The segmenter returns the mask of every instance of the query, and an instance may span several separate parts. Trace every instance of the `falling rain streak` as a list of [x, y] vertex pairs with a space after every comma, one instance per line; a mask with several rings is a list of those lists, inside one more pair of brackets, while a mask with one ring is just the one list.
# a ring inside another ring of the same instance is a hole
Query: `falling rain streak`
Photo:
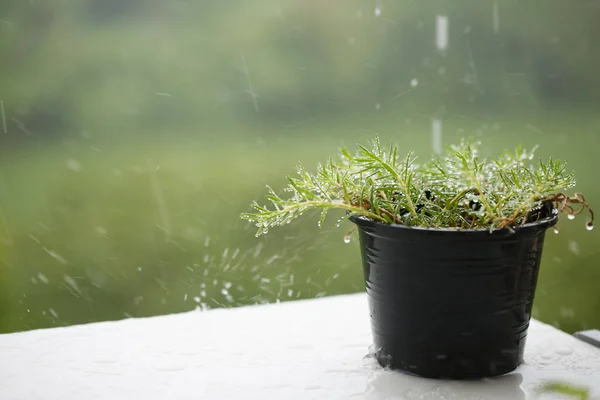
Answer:
[[447, 49], [449, 39], [448, 38], [449, 24], [448, 17], [443, 15], [437, 15], [436, 18], [436, 46], [438, 50], [443, 51]]
[[257, 99], [259, 97], [254, 90], [254, 88], [252, 82], [250, 78], [250, 74], [248, 68], [245, 58], [243, 55], [241, 55], [242, 71], [245, 77], [247, 82], [248, 88], [246, 92], [252, 97], [253, 104], [256, 112], [259, 112], [259, 108]]
[[83, 293], [74, 279], [70, 276], [68, 275], [63, 276], [64, 280], [64, 281], [69, 289], [71, 290], [74, 295], [79, 296], [83, 296]]
[[13, 244], [13, 240], [11, 232], [9, 228], [8, 223], [1, 205], [0, 206], [0, 226], [3, 226], [5, 233], [5, 238], [0, 237], [0, 243], [3, 243], [2, 242], [6, 245], [12, 246]]
[[442, 150], [442, 123], [440, 119], [433, 119], [432, 124], [432, 148], [433, 152], [439, 154]]
[[150, 160], [147, 160], [147, 171], [149, 172], [150, 176], [152, 192], [158, 208], [160, 218], [162, 225], [163, 230], [166, 235], [166, 241], [169, 242], [171, 238], [171, 225], [170, 216], [166, 206], [162, 189], [158, 183], [155, 174], [156, 168], [152, 168]]
[[4, 102], [2, 101], [0, 101], [0, 110], [2, 118], [2, 124], [4, 133], [8, 133], [7, 131], [6, 114], [5, 116]]
[[500, 29], [499, 13], [497, 0], [495, 0], [493, 4], [493, 17], [492, 15], [493, 21], [493, 29], [495, 33], [498, 33]]

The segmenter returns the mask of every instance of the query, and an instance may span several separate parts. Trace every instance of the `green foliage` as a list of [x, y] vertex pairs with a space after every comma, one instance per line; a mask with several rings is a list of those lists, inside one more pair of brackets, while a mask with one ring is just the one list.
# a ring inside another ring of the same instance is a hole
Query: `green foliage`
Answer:
[[585, 400], [589, 399], [589, 390], [586, 388], [578, 387], [562, 383], [547, 383], [538, 390], [541, 393], [553, 393], [565, 395], [575, 399]]
[[[431, 113], [437, 109], [468, 116], [486, 111], [527, 113], [556, 104], [570, 104], [580, 110], [599, 103], [600, 83], [596, 69], [600, 55], [600, 49], [592, 45], [600, 31], [597, 7], [565, 7], [557, 0], [548, 0], [543, 10], [512, 0], [497, 5], [502, 19], [500, 32], [495, 32], [490, 23], [491, 3], [460, 0], [450, 4], [400, 1], [387, 3], [380, 19], [373, 15], [373, 4], [358, 0], [330, 1], [326, 10], [319, 1], [273, 0], [246, 2], [219, 1], [169, 2], [154, 0], [47, 0], [43, 2], [2, 1], [0, 28], [0, 52], [3, 56], [0, 83], [8, 133], [0, 135], [0, 142], [18, 140], [27, 135], [68, 135], [86, 131], [96, 135], [121, 135], [132, 132], [191, 130], [209, 123], [238, 122], [244, 126], [258, 122], [296, 124], [307, 119], [374, 112], [377, 104], [380, 112]], [[448, 53], [442, 56], [434, 46], [436, 14], [446, 14], [451, 22]], [[420, 83], [411, 87], [413, 77]]]
[[[285, 191], [291, 193], [290, 198], [283, 198], [268, 186], [267, 199], [271, 202], [272, 208], [253, 203], [256, 213], [242, 213], [242, 218], [255, 223], [259, 229], [257, 235], [264, 234], [272, 227], [287, 224], [310, 210], [321, 209], [320, 227], [330, 209], [346, 210], [346, 216], [360, 216], [384, 223], [437, 228], [474, 229], [511, 228], [544, 217], [540, 211], [544, 204], [552, 204], [559, 210], [574, 216], [586, 209], [590, 211], [591, 219], [587, 224], [589, 230], [593, 225], [593, 214], [582, 195], [577, 192], [572, 198], [563, 193], [575, 185], [574, 173], [567, 170], [567, 163], [551, 158], [547, 161], [533, 162], [535, 149], [527, 151], [518, 146], [513, 152], [506, 151], [494, 159], [483, 159], [478, 152], [480, 144], [467, 141], [448, 147], [443, 154], [434, 156], [429, 162], [419, 166], [411, 153], [402, 159], [398, 155], [398, 146], [392, 143], [385, 149], [376, 136], [369, 147], [360, 145], [355, 156], [342, 147], [337, 159], [318, 165], [316, 173], [311, 174], [302, 166], [298, 166], [298, 177], [287, 177], [288, 185]], [[575, 211], [575, 205], [581, 206]]]
[[[318, 216], [301, 218], [260, 238], [254, 238], [255, 227], [238, 218], [253, 199], [260, 200], [266, 182], [279, 192], [286, 184], [285, 172], [295, 174], [294, 161], [301, 160], [309, 171], [335, 153], [339, 143], [364, 143], [369, 136], [343, 123], [334, 130], [311, 126], [297, 129], [292, 136], [273, 140], [280, 131], [255, 130], [229, 132], [221, 128], [211, 141], [203, 137], [135, 139], [125, 135], [117, 140], [101, 140], [96, 136], [69, 143], [57, 141], [24, 146], [17, 151], [6, 145], [0, 147], [0, 333], [123, 318], [126, 314], [141, 317], [191, 310], [205, 302], [210, 308], [312, 298], [316, 296], [353, 293], [364, 290], [359, 262], [350, 248], [358, 243], [345, 244], [342, 239], [348, 225], [335, 230], [336, 217], [344, 212], [330, 209], [324, 228], [315, 230]], [[598, 233], [581, 229], [582, 219], [566, 220], [560, 222], [561, 234], [546, 237], [545, 264], [538, 285], [534, 317], [570, 333], [600, 324], [598, 282], [600, 278], [600, 255], [597, 251]], [[503, 119], [501, 133], [485, 132], [483, 152], [523, 140], [528, 147], [544, 139], [537, 156], [559, 154], [578, 172], [577, 188], [591, 198], [600, 198], [600, 190], [594, 182], [600, 138], [588, 124], [596, 115], [568, 118], [558, 114], [542, 116], [544, 121]], [[429, 121], [424, 119], [404, 128], [394, 139], [409, 144], [422, 157], [427, 149]], [[449, 139], [459, 126], [470, 132], [481, 126], [482, 120], [458, 121], [444, 121], [445, 138]], [[356, 126], [392, 132], [398, 119], [361, 120]], [[518, 134], [520, 127], [532, 122], [546, 133], [543, 138], [533, 132]], [[169, 226], [165, 221], [156, 197], [156, 184], [161, 191]], [[71, 291], [64, 275], [72, 276], [85, 297]], [[229, 292], [235, 301], [230, 303], [222, 292], [224, 282], [234, 283]], [[66, 167], [69, 159], [77, 160], [82, 169], [75, 171]], [[198, 305], [193, 297], [201, 295], [201, 285], [206, 285], [206, 294]], [[573, 144], [566, 147], [563, 132], [575, 132], [567, 139]], [[40, 271], [49, 281], [48, 285], [39, 280]], [[52, 255], [57, 254], [69, 263], [65, 265]], [[58, 319], [49, 312], [49, 307], [56, 311]]]

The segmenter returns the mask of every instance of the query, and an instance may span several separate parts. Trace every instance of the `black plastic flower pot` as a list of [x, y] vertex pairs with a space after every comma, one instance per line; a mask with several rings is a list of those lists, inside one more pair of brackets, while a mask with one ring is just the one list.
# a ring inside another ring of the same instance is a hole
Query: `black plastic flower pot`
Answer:
[[506, 229], [490, 230], [468, 230], [432, 229], [384, 224], [358, 217], [350, 218], [358, 226], [373, 338], [377, 360], [383, 366], [430, 378], [471, 379], [501, 375], [509, 372], [521, 365], [531, 313], [546, 230], [557, 222], [556, 210], [549, 207], [543, 209], [539, 221], [517, 227], [513, 232]]

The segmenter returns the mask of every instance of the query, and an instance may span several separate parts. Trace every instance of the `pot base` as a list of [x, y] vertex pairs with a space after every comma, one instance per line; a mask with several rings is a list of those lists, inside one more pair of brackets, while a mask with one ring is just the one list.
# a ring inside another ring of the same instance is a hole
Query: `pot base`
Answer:
[[398, 349], [393, 350], [392, 354], [398, 355], [394, 357], [382, 350], [375, 353], [375, 358], [382, 367], [400, 371], [420, 377], [438, 379], [468, 380], [494, 377], [507, 374], [515, 370], [523, 361], [522, 356], [524, 348], [524, 340], [516, 350], [513, 346], [509, 351], [501, 350], [495, 346], [494, 350], [473, 347], [454, 354], [437, 354], [436, 350], [417, 353], [413, 350], [404, 352]]

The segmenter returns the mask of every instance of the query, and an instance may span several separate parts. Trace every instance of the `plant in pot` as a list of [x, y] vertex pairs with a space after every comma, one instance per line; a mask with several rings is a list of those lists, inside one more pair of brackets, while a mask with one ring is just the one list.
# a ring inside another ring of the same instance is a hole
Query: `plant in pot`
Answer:
[[268, 186], [269, 207], [253, 203], [254, 212], [241, 215], [258, 226], [257, 236], [268, 232], [271, 228], [289, 223], [310, 210], [321, 210], [318, 226], [322, 225], [329, 210], [343, 210], [340, 221], [348, 218], [358, 230], [376, 357], [381, 365], [426, 377], [461, 379], [496, 376], [513, 371], [522, 361], [546, 230], [556, 225], [559, 212], [567, 213], [570, 220], [587, 209], [591, 218], [586, 222], [587, 230], [593, 229], [593, 213], [580, 192], [568, 197], [566, 191], [575, 185], [574, 174], [566, 169], [566, 163], [556, 160], [533, 162], [534, 149], [507, 151], [492, 159], [481, 158], [478, 143], [463, 141], [420, 165], [411, 153], [401, 159], [394, 143], [384, 147], [376, 137], [369, 146], [359, 145], [355, 155], [342, 148], [338, 157], [318, 166], [314, 174], [299, 165], [296, 178], [288, 175], [287, 196], [279, 195]]

